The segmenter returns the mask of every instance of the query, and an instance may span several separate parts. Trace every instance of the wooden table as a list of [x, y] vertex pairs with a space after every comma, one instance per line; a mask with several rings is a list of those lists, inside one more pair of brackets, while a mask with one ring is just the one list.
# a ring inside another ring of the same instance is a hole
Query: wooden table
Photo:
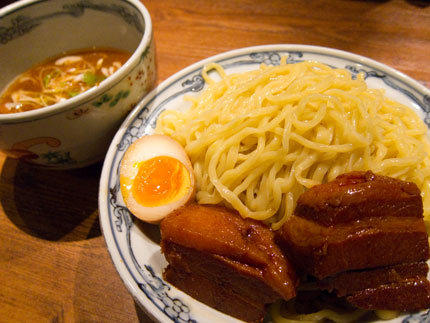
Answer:
[[[1, 157], [0, 165], [0, 322], [150, 322], [143, 311], [136, 305], [124, 286], [111, 261], [99, 225], [97, 199], [101, 163], [81, 170], [65, 171], [36, 170], [26, 164]], [[144, 2], [152, 16], [154, 28], [159, 82], [185, 67], [206, 57], [229, 50], [248, 46], [281, 43], [311, 44], [336, 48], [367, 56], [391, 66], [430, 86], [430, 2], [400, 0], [334, 1], [316, 1], [286, 0], [266, 1], [256, 0], [222, 1], [202, 0], [198, 1], [146, 0]]]

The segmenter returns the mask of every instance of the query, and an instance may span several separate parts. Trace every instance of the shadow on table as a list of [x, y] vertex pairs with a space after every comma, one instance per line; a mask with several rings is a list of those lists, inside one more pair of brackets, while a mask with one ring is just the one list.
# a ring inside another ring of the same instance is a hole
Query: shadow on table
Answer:
[[[430, 1], [428, 0], [405, 0], [405, 2], [417, 7], [422, 8], [424, 8], [430, 6]], [[392, 0], [350, 0], [353, 1], [359, 1], [373, 3], [382, 3], [389, 2]]]
[[407, 2], [417, 7], [424, 8], [430, 6], [430, 1], [426, 0], [407, 0]]
[[152, 323], [154, 322], [146, 313], [140, 306], [140, 305], [135, 302], [134, 301], [137, 316], [138, 318], [139, 323]]
[[[429, 6], [430, 6], [430, 1], [428, 0], [405, 0], [405, 2], [410, 4], [416, 7], [421, 8], [425, 8]], [[349, 0], [352, 1], [368, 2], [370, 3], [381, 4], [386, 2], [390, 2], [392, 0]]]
[[[7, 159], [3, 167], [2, 177], [0, 181], [0, 201], [5, 213], [13, 223], [23, 231], [39, 238], [54, 241], [70, 241], [83, 240], [101, 235], [98, 217], [98, 186], [102, 165], [101, 163], [81, 169], [62, 171], [56, 171], [32, 167], [22, 162]], [[15, 174], [10, 178], [5, 178], [6, 174]]]

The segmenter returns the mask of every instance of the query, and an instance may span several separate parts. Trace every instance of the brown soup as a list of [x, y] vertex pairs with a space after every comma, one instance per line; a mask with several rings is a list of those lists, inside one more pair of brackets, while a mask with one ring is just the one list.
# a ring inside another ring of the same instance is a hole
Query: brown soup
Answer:
[[131, 54], [127, 52], [114, 49], [93, 49], [79, 51], [58, 56], [43, 62], [16, 77], [5, 89], [0, 96], [0, 113], [4, 114], [28, 111], [45, 107], [66, 100], [79, 94], [97, 85], [106, 78], [111, 75], [116, 71], [127, 61]]

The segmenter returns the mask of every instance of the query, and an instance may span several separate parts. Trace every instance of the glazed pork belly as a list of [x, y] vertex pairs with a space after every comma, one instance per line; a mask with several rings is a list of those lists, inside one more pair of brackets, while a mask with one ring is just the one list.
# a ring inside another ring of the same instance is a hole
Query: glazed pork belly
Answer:
[[334, 181], [313, 187], [299, 197], [294, 215], [290, 217], [281, 229], [279, 242], [285, 252], [301, 273], [318, 278], [321, 289], [333, 291], [340, 297], [345, 297], [352, 304], [360, 308], [371, 309], [415, 310], [430, 307], [430, 286], [426, 277], [428, 268], [425, 262], [429, 257], [428, 238], [424, 224], [422, 199], [418, 188], [415, 184], [367, 172], [353, 172], [337, 177]]
[[309, 274], [321, 279], [343, 271], [378, 267], [404, 263], [424, 261], [429, 258], [428, 238], [423, 218], [423, 207], [419, 189], [415, 184], [367, 172], [352, 172], [338, 177], [332, 182], [314, 186], [299, 197], [294, 214], [282, 227], [281, 242], [298, 267]]
[[295, 296], [298, 283], [294, 269], [275, 243], [273, 231], [260, 222], [249, 219], [244, 219], [236, 212], [223, 207], [192, 204], [179, 209], [168, 216], [161, 222], [162, 250], [169, 264], [164, 273], [165, 279], [194, 298], [214, 308], [239, 319], [250, 322], [258, 322], [262, 321], [266, 312], [266, 306], [279, 299], [289, 300]]
[[326, 278], [318, 282], [319, 288], [334, 293], [339, 297], [345, 297], [347, 301], [356, 307], [364, 309], [378, 309], [404, 311], [414, 311], [430, 307], [430, 284], [427, 279], [428, 267], [427, 262], [418, 262], [416, 263], [405, 263], [392, 266], [378, 268], [366, 270], [342, 272], [335, 276]]

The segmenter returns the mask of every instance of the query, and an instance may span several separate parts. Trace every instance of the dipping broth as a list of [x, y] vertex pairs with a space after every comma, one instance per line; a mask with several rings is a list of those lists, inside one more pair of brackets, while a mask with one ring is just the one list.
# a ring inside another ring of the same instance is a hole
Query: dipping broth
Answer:
[[73, 97], [97, 85], [116, 71], [127, 61], [131, 54], [127, 52], [115, 49], [88, 49], [58, 56], [43, 62], [16, 77], [5, 89], [0, 96], [0, 113], [4, 114], [28, 111], [38, 109], [58, 103]]

